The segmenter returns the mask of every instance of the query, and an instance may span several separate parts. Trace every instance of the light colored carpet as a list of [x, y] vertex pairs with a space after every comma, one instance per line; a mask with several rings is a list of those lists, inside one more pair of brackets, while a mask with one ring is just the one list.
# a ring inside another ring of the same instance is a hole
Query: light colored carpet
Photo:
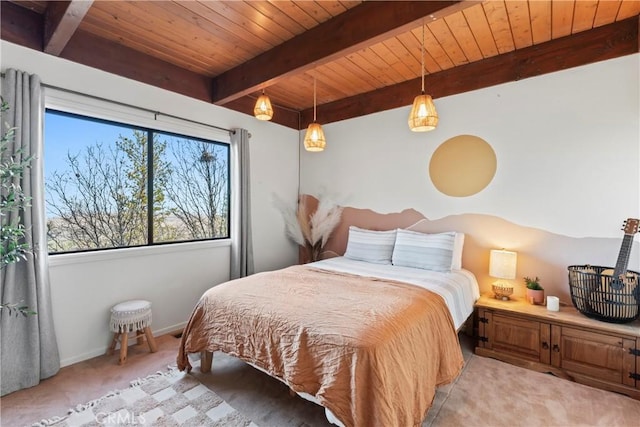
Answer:
[[66, 415], [53, 417], [34, 424], [33, 427], [53, 426], [58, 427], [83, 427], [98, 426], [139, 425], [165, 427], [181, 426], [258, 427], [255, 423], [232, 407], [211, 390], [203, 385], [193, 377], [170, 367], [169, 372], [160, 373], [132, 382], [130, 388], [111, 392], [103, 397], [71, 409]]
[[[581, 427], [586, 426], [621, 427], [640, 427], [640, 402], [625, 396], [575, 383], [546, 374], [531, 371], [495, 360], [472, 355], [469, 349], [465, 349], [466, 366], [455, 382], [438, 389], [432, 407], [421, 427], [484, 427], [516, 426], [531, 427]], [[289, 397], [287, 386], [235, 358], [215, 352], [211, 373], [203, 374], [194, 369], [194, 376], [217, 393], [231, 405], [263, 427], [295, 427], [302, 426], [325, 427], [331, 426], [326, 420], [322, 408], [299, 397]]]
[[[549, 375], [531, 371], [491, 359], [472, 355], [469, 346], [463, 346], [466, 364], [464, 370], [454, 383], [439, 388], [432, 407], [421, 427], [461, 426], [470, 427], [492, 426], [571, 427], [575, 426], [640, 427], [640, 402], [624, 396], [578, 384]], [[144, 425], [174, 426], [194, 411], [183, 409], [189, 406], [199, 413], [197, 418], [194, 414], [186, 425], [211, 426], [249, 426], [252, 422], [262, 427], [325, 427], [330, 426], [321, 407], [298, 397], [291, 397], [285, 385], [235, 358], [221, 353], [215, 353], [212, 373], [201, 374], [195, 361], [192, 374], [174, 373], [142, 386], [142, 392], [156, 401], [140, 400], [130, 410], [134, 414], [150, 412]], [[115, 402], [99, 401], [91, 406], [92, 413], [122, 411]], [[202, 417], [215, 407], [227, 415], [223, 408], [235, 409], [236, 418]], [[83, 425], [71, 417], [54, 426]], [[140, 392], [129, 391], [118, 396], [124, 400]], [[185, 404], [184, 397], [195, 396], [194, 403]], [[167, 395], [174, 396], [157, 404], [158, 399]], [[150, 422], [155, 416], [158, 420], [154, 425]]]
[[529, 426], [560, 427], [571, 426], [636, 427], [640, 426], [640, 401], [618, 394], [575, 383], [547, 374], [540, 373], [511, 365], [493, 359], [475, 356], [468, 360], [464, 370], [453, 385], [439, 390], [426, 422], [422, 426], [474, 426], [501, 427]]

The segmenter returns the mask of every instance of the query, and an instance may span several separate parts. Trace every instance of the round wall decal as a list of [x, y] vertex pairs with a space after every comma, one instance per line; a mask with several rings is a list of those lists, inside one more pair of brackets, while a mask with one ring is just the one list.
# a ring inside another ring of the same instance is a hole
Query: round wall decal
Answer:
[[430, 178], [436, 188], [444, 194], [455, 197], [466, 197], [476, 194], [484, 189], [491, 181], [495, 175], [497, 163], [495, 152], [489, 144], [481, 138], [471, 135], [460, 135], [449, 139], [440, 145], [432, 155], [429, 166], [429, 172]]

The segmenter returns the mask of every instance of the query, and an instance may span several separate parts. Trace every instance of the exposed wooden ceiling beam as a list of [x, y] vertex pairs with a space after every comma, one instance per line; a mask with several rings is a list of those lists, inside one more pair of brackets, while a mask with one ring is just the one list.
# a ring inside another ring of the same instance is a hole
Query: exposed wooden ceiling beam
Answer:
[[407, 31], [418, 25], [427, 15], [429, 20], [436, 19], [449, 13], [475, 5], [477, 1], [403, 1], [399, 2], [387, 1], [372, 1], [362, 3], [307, 31], [215, 77], [213, 84], [213, 102], [221, 106], [230, 101], [269, 86], [290, 75], [308, 70], [361, 49], [369, 44], [384, 40]]
[[[122, 76], [201, 100], [211, 102], [211, 78], [182, 68], [119, 44], [93, 35], [81, 30], [77, 30], [67, 43], [60, 57], [118, 75]], [[44, 22], [41, 15], [6, 1], [1, 1], [1, 19], [2, 39], [42, 51], [44, 47], [42, 43]]]
[[0, 1], [0, 15], [1, 19], [0, 26], [0, 37], [4, 40], [24, 46], [33, 49], [43, 51], [43, 16], [35, 12], [19, 6], [8, 1]]
[[[60, 57], [118, 75], [122, 76], [207, 102], [211, 102], [211, 79], [207, 77], [179, 67], [113, 42], [92, 35], [79, 29], [68, 41]], [[44, 21], [42, 15], [7, 1], [0, 1], [1, 39], [43, 52], [43, 35]], [[299, 129], [299, 113], [274, 105], [275, 112], [273, 122], [295, 129]], [[242, 97], [226, 105], [226, 108], [252, 115], [255, 101], [252, 97]]]
[[204, 101], [211, 102], [211, 79], [207, 77], [114, 42], [96, 36], [82, 30], [78, 30], [75, 36], [71, 38], [60, 57], [95, 68], [181, 94]]
[[[426, 76], [426, 85], [434, 98], [441, 97], [547, 73], [638, 52], [638, 35], [639, 17], [633, 17], [626, 20], [535, 46]], [[205, 76], [192, 72], [113, 42], [77, 30], [63, 51], [61, 57], [96, 68], [211, 103], [212, 80]], [[330, 103], [318, 106], [319, 121], [324, 124], [385, 110], [410, 105], [420, 86], [420, 79], [406, 82]], [[6, 1], [1, 1], [1, 38], [43, 52], [43, 35], [44, 21], [42, 15]], [[296, 129], [305, 128], [312, 119], [312, 109], [303, 110], [301, 118], [297, 112], [276, 107], [274, 122]], [[243, 97], [229, 103], [225, 107], [251, 115], [255, 100], [250, 97]]]
[[[284, 108], [275, 104], [271, 104], [274, 110], [274, 114], [271, 121], [293, 129], [298, 130], [300, 125], [300, 113], [287, 108]], [[256, 102], [256, 98], [249, 96], [244, 96], [244, 97], [236, 99], [224, 105], [224, 107], [229, 109], [250, 115], [253, 115], [254, 106]]]
[[[60, 57], [95, 68], [197, 99], [211, 103], [211, 78], [177, 66], [138, 51], [79, 30], [76, 35], [70, 41]], [[274, 115], [273, 122], [295, 129], [299, 129], [299, 113], [279, 107], [274, 105]], [[244, 97], [224, 106], [230, 109], [252, 115], [256, 99], [249, 97]]]
[[[639, 52], [639, 21], [637, 16], [625, 20], [527, 48], [504, 54], [425, 76], [425, 86], [434, 99], [470, 91], [601, 61]], [[386, 110], [411, 105], [421, 86], [420, 78], [317, 106], [318, 123], [325, 124]], [[302, 128], [306, 128], [313, 120], [313, 108], [303, 110], [301, 117]]]
[[44, 20], [44, 37], [43, 42], [44, 48], [44, 52], [57, 56], [61, 53], [77, 29], [80, 23], [93, 3], [93, 0], [74, 0], [70, 1], [60, 1], [48, 2]]

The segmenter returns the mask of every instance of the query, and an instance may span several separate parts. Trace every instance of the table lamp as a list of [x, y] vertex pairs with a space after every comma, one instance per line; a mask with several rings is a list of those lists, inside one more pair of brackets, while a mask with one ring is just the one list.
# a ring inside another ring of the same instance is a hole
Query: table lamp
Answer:
[[496, 299], [501, 299], [505, 301], [510, 300], [509, 296], [513, 293], [514, 287], [508, 280], [515, 279], [516, 275], [517, 252], [495, 249], [490, 251], [490, 257], [489, 276], [499, 279], [491, 285]]

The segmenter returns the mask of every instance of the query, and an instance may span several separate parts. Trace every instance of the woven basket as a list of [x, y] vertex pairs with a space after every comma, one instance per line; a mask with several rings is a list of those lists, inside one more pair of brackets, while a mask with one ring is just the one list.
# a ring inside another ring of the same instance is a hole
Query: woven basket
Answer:
[[611, 285], [612, 275], [602, 273], [614, 270], [610, 267], [583, 265], [574, 265], [568, 267], [570, 291], [573, 304], [583, 315], [599, 320], [612, 323], [626, 323], [636, 320], [640, 315], [640, 273], [628, 269], [623, 288], [616, 290]]

